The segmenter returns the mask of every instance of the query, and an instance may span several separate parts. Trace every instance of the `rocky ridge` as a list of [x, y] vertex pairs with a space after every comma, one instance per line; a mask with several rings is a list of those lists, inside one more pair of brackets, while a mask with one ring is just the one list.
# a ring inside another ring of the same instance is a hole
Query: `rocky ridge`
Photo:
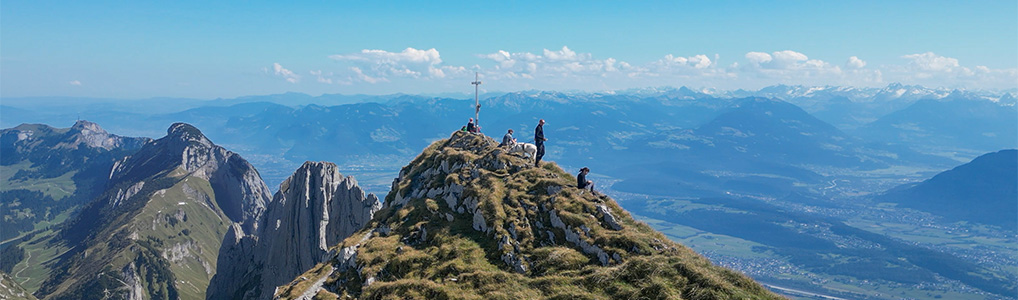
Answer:
[[645, 224], [636, 221], [611, 198], [574, 188], [575, 178], [550, 162], [539, 168], [530, 167], [527, 159], [505, 153], [492, 138], [457, 131], [448, 139], [435, 142], [399, 173], [385, 202], [385, 206], [365, 228], [332, 247], [328, 261], [317, 265], [276, 291], [276, 299], [332, 299], [349, 297], [369, 299], [394, 298], [443, 299], [447, 298], [488, 299], [580, 298], [584, 299], [643, 298], [722, 299], [735, 298], [775, 299], [779, 298], [745, 276], [717, 266], [685, 247], [674, 243]]
[[[59, 239], [50, 242], [64, 244], [73, 248], [53, 262], [50, 276], [35, 295], [49, 299], [79, 298], [98, 293], [110, 293], [111, 297], [134, 299], [149, 298], [201, 298], [216, 268], [218, 251], [230, 224], [259, 219], [270, 194], [256, 170], [240, 156], [212, 143], [199, 130], [188, 124], [178, 123], [170, 126], [165, 137], [146, 144], [134, 154], [115, 163], [103, 194], [82, 209], [80, 214], [60, 230]], [[249, 230], [258, 230], [252, 224]]]
[[50, 141], [52, 148], [63, 149], [75, 149], [81, 146], [93, 148], [100, 148], [108, 151], [117, 148], [137, 149], [147, 142], [152, 140], [147, 138], [140, 138], [124, 137], [111, 134], [106, 131], [97, 124], [86, 120], [78, 120], [71, 128], [60, 129], [38, 124], [23, 124], [16, 127], [0, 131], [4, 138], [14, 140], [22, 152], [32, 151], [34, 147], [46, 142], [47, 137], [58, 135], [59, 139], [54, 141]]
[[[217, 193], [216, 202], [230, 219], [249, 226], [248, 231], [257, 231], [257, 218], [263, 213], [270, 193], [257, 172], [248, 162], [235, 153], [212, 143], [197, 128], [185, 123], [175, 123], [168, 128], [166, 137], [152, 142], [151, 146], [142, 148], [137, 154], [115, 163], [110, 174], [110, 182], [129, 181], [133, 178], [143, 178], [151, 176], [153, 172], [167, 172], [178, 166], [190, 176], [200, 178], [209, 182]], [[129, 188], [125, 195], [130, 195]]]
[[287, 283], [296, 276], [329, 258], [329, 248], [363, 227], [381, 207], [379, 199], [373, 194], [365, 195], [353, 177], [343, 177], [335, 164], [326, 162], [306, 162], [282, 183], [279, 190], [268, 205], [263, 218], [259, 220], [261, 231], [255, 234], [245, 234], [240, 224], [232, 226], [227, 234], [219, 255], [219, 269], [206, 294], [208, 299], [270, 299], [277, 286]]

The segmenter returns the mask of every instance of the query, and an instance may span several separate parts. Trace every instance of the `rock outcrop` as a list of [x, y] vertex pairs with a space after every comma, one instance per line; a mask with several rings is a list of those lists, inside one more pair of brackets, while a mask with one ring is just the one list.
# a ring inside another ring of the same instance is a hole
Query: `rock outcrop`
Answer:
[[33, 300], [38, 299], [21, 286], [12, 278], [7, 274], [1, 271], [0, 272], [0, 300]]
[[208, 299], [266, 299], [272, 296], [277, 286], [288, 283], [296, 276], [329, 258], [328, 248], [364, 227], [382, 205], [374, 194], [365, 194], [352, 177], [343, 177], [335, 164], [324, 162], [306, 162], [281, 184], [260, 221], [260, 232], [245, 235], [239, 226], [231, 227], [219, 256], [219, 269], [206, 295]]
[[289, 285], [278, 287], [275, 297], [279, 299], [393, 298], [412, 299], [540, 299], [544, 298], [563, 299], [776, 299], [780, 298], [745, 276], [714, 265], [688, 248], [671, 242], [662, 234], [635, 220], [611, 198], [575, 188], [576, 179], [550, 162], [537, 169], [525, 158], [508, 154], [490, 137], [457, 131], [448, 139], [435, 142], [399, 173], [387, 197], [385, 206], [366, 227], [331, 248], [329, 260], [298, 276]]

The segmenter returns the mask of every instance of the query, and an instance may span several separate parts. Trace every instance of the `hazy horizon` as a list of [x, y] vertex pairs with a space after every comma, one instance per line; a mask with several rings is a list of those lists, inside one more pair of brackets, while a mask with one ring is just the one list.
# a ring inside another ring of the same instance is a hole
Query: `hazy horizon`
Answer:
[[531, 2], [479, 3], [449, 1], [432, 3], [340, 3], [295, 5], [182, 2], [167, 4], [145, 3], [64, 3], [11, 2], [0, 8], [0, 31], [5, 41], [0, 46], [0, 97], [64, 96], [108, 98], [223, 98], [296, 92], [311, 94], [415, 94], [472, 93], [475, 72], [480, 74], [482, 91], [556, 90], [589, 92], [663, 86], [679, 86], [753, 90], [776, 84], [881, 87], [893, 82], [931, 87], [978, 89], [1008, 89], [1018, 87], [1018, 3], [998, 1], [972, 3], [911, 1], [850, 3], [794, 2], [768, 3], [719, 2], [703, 3], [644, 2], [636, 3]]

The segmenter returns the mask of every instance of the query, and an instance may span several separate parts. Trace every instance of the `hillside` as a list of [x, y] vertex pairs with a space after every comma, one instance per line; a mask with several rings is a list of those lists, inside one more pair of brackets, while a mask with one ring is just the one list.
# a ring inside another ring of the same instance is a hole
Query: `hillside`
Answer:
[[[16, 127], [0, 130], [0, 202], [0, 240], [4, 241], [34, 231], [63, 222], [67, 217], [102, 191], [114, 162], [136, 151], [151, 139], [123, 137], [109, 134], [97, 124], [81, 120], [69, 128], [56, 128], [41, 124], [22, 124]], [[0, 270], [10, 271], [11, 265], [0, 265]]]
[[939, 174], [923, 182], [900, 186], [876, 198], [878, 201], [897, 203], [901, 206], [930, 212], [954, 221], [965, 221], [999, 226], [1007, 230], [1015, 230], [1018, 223], [1018, 163], [1018, 150], [1004, 150], [980, 156], [970, 162]]
[[6, 273], [0, 271], [0, 299], [5, 300], [33, 300], [37, 299], [29, 292], [22, 287], [12, 278]]
[[[29, 264], [29, 274], [50, 272], [35, 295], [44, 299], [87, 299], [104, 297], [138, 299], [201, 299], [217, 266], [217, 254], [229, 225], [259, 218], [268, 199], [268, 190], [252, 166], [238, 155], [214, 144], [197, 129], [188, 124], [177, 123], [170, 126], [165, 137], [146, 144], [137, 153], [114, 164], [105, 191], [81, 210], [78, 217], [66, 223], [56, 235], [45, 241], [33, 240], [25, 244], [31, 246], [45, 245], [47, 254], [50, 247], [67, 249], [45, 264]], [[247, 230], [258, 230], [251, 225]]]
[[277, 291], [276, 297], [282, 299], [334, 299], [347, 296], [365, 299], [415, 298], [420, 299], [531, 299], [538, 298], [571, 299], [680, 298], [691, 299], [779, 299], [746, 276], [714, 265], [688, 248], [674, 243], [645, 224], [636, 221], [611, 198], [576, 189], [574, 177], [551, 162], [539, 168], [530, 167], [523, 158], [505, 153], [492, 138], [457, 131], [450, 138], [435, 142], [401, 171], [385, 201], [385, 206], [365, 228], [331, 248], [329, 262], [319, 264]]

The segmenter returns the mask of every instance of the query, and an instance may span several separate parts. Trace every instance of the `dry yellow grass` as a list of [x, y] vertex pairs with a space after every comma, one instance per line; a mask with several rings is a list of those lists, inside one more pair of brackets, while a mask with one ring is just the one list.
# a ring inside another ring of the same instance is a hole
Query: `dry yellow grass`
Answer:
[[[491, 138], [457, 131], [450, 139], [437, 141], [403, 169], [386, 201], [386, 206], [366, 228], [332, 248], [337, 253], [356, 248], [356, 255], [350, 263], [339, 256], [307, 273], [283, 290], [297, 290], [326, 276], [325, 295], [369, 299], [780, 299], [744, 275], [714, 265], [688, 248], [674, 243], [642, 222], [636, 221], [611, 198], [574, 188], [575, 178], [553, 163], [545, 163], [539, 168], [531, 167], [526, 159], [505, 153]], [[484, 221], [478, 231], [474, 209]], [[607, 222], [612, 217], [622, 228], [614, 228]], [[281, 294], [284, 299], [304, 292]]]

